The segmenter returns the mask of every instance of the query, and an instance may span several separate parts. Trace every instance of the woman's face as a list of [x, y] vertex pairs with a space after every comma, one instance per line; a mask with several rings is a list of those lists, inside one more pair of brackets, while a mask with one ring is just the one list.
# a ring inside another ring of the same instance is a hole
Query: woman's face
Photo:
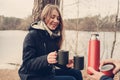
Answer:
[[60, 17], [58, 12], [56, 12], [58, 11], [54, 9], [51, 14], [51, 16], [47, 16], [45, 19], [45, 22], [47, 26], [50, 30], [55, 30], [58, 26], [60, 22]]

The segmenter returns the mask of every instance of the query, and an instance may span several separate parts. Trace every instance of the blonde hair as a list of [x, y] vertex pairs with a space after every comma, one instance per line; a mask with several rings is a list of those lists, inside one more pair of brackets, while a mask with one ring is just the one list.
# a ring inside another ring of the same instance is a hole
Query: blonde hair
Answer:
[[40, 17], [41, 21], [42, 19], [44, 22], [46, 17], [51, 16], [52, 11], [55, 10], [58, 12], [60, 18], [59, 21], [60, 21], [59, 25], [58, 29], [59, 28], [61, 36], [59, 42], [58, 43], [59, 49], [61, 47], [63, 40], [63, 22], [61, 14], [57, 5], [47, 4], [43, 9]]

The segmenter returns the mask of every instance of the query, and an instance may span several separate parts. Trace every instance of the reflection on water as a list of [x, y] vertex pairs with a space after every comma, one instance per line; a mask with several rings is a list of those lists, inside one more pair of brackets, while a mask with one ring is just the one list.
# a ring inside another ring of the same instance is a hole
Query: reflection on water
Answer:
[[[9, 30], [11, 31], [0, 31], [0, 69], [6, 68], [10, 68], [12, 69], [16, 67], [16, 64], [18, 67], [20, 63], [21, 65], [22, 59], [22, 51], [23, 41], [25, 37], [25, 35], [29, 32], [25, 31], [21, 31], [17, 30], [18, 31], [14, 30], [15, 31]], [[76, 40], [77, 40], [76, 36], [76, 32], [74, 31], [66, 31], [65, 38], [63, 45], [63, 49], [69, 50], [70, 54], [71, 55], [73, 56], [76, 51], [74, 50], [78, 50], [77, 51], [78, 54], [79, 52], [79, 55], [84, 55], [87, 60], [87, 52], [88, 42], [92, 33], [93, 32], [79, 32], [78, 35], [79, 36], [78, 39], [78, 44], [77, 42], [78, 46], [77, 49], [76, 48]], [[105, 59], [110, 57], [111, 48], [113, 40], [114, 34], [115, 33], [109, 32], [99, 32], [101, 44], [100, 46], [101, 48], [101, 59]], [[115, 59], [119, 59], [120, 56], [119, 52], [120, 54], [120, 33], [117, 33], [117, 40], [115, 49], [113, 57]]]

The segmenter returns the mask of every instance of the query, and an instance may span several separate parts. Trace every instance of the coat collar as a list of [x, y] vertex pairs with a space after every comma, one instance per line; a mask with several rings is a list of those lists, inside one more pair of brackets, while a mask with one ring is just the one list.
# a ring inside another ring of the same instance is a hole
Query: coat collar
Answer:
[[37, 29], [46, 30], [52, 38], [60, 37], [60, 31], [57, 31], [57, 30], [54, 32], [51, 31], [43, 21], [38, 21], [37, 24], [33, 23], [32, 26], [33, 28]]

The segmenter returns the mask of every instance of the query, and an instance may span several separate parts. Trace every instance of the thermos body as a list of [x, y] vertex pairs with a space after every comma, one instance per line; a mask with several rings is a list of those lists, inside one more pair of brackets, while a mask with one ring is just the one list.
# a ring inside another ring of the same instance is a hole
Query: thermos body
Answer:
[[[97, 71], [99, 71], [100, 59], [100, 42], [98, 37], [100, 36], [97, 34], [93, 34], [92, 33], [91, 38], [89, 42], [88, 55], [88, 67], [91, 67]], [[92, 72], [91, 72], [88, 70], [87, 69], [88, 74], [92, 74]]]

